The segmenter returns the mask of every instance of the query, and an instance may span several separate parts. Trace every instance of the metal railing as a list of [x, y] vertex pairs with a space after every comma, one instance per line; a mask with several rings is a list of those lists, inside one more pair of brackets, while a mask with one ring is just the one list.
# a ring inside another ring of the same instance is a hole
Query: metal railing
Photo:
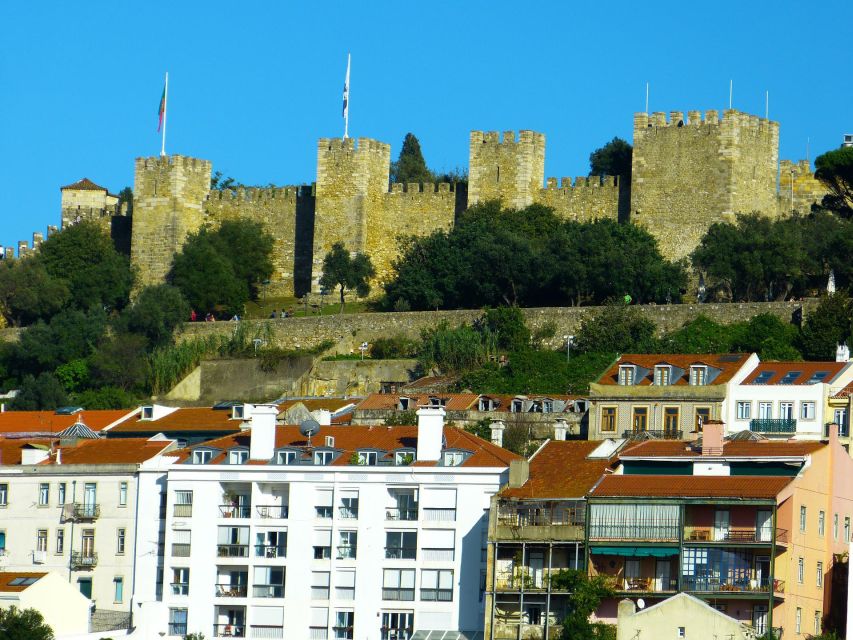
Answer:
[[266, 519], [270, 518], [277, 519], [287, 519], [289, 515], [289, 505], [257, 505], [256, 510], [259, 517]]
[[387, 588], [383, 587], [382, 592], [382, 599], [390, 601], [414, 601], [415, 597], [415, 588]]
[[245, 637], [245, 625], [219, 624], [213, 626], [213, 637]]
[[417, 551], [416, 547], [385, 547], [385, 559], [416, 559]]
[[679, 520], [662, 519], [650, 521], [631, 519], [620, 520], [596, 519], [591, 522], [589, 529], [589, 539], [610, 540], [678, 540], [681, 526]]
[[227, 505], [220, 505], [219, 509], [221, 517], [228, 518], [239, 518], [243, 519], [251, 517], [251, 506]]
[[253, 597], [260, 598], [284, 598], [285, 585], [281, 584], [268, 584], [266, 585], [253, 585]]
[[172, 595], [188, 595], [189, 589], [189, 583], [171, 583]]
[[337, 559], [355, 559], [357, 552], [357, 545], [337, 545]]
[[216, 586], [215, 593], [216, 597], [232, 597], [243, 598], [247, 597], [247, 584], [216, 583], [215, 588]]
[[249, 544], [217, 544], [217, 553], [218, 557], [249, 557]]
[[283, 631], [283, 627], [279, 626], [259, 625], [251, 625], [249, 628], [249, 637], [260, 639], [280, 639], [284, 637]]
[[286, 558], [286, 544], [281, 544], [279, 545], [255, 545], [255, 557], [276, 558]]
[[418, 510], [416, 506], [415, 508], [407, 508], [403, 509], [399, 508], [386, 508], [386, 520], [407, 521], [416, 521], [418, 518]]
[[645, 436], [660, 439], [679, 440], [683, 439], [683, 431], [666, 429], [662, 430], [653, 430], [643, 429], [641, 430], [626, 430], [622, 432], [622, 437], [627, 439]]
[[173, 517], [192, 517], [193, 504], [175, 504], [173, 508]]
[[[683, 589], [687, 591], [708, 592], [735, 592], [758, 593], [769, 593], [771, 586], [768, 580], [759, 580], [754, 577], [748, 576], [733, 578], [725, 578], [709, 576], [684, 576], [682, 579]], [[780, 580], [774, 580], [774, 593], [784, 593], [784, 582]]]
[[420, 592], [421, 600], [424, 601], [431, 601], [450, 602], [452, 601], [453, 591], [452, 589], [431, 589], [421, 588]]
[[424, 520], [427, 521], [456, 521], [456, 508], [423, 508]]
[[92, 568], [98, 565], [98, 554], [93, 552], [88, 553], [80, 552], [71, 552], [71, 563], [73, 567], [80, 568]]
[[533, 526], [542, 526], [563, 525], [584, 526], [585, 522], [584, 512], [568, 511], [564, 511], [556, 514], [546, 511], [534, 511], [514, 510], [512, 511], [503, 511], [498, 513], [498, 524], [502, 525], [522, 527]]
[[501, 590], [518, 591], [523, 590], [527, 591], [546, 590], [549, 588], [552, 577], [557, 574], [570, 568], [568, 567], [552, 567], [550, 570], [546, 569], [538, 569], [534, 571], [531, 567], [517, 567], [512, 571], [498, 571], [495, 576], [495, 583], [496, 589]]
[[358, 519], [358, 508], [347, 507], [343, 507], [339, 507], [339, 514], [340, 518], [345, 519]]
[[757, 418], [750, 421], [750, 431], [759, 433], [782, 434], [796, 433], [797, 419], [789, 418], [770, 419], [768, 418]]
[[711, 526], [686, 526], [684, 536], [684, 542], [721, 542], [744, 543], [788, 543], [788, 533], [786, 529], [777, 528], [774, 535], [772, 529], [760, 528], [744, 528], [721, 530]]
[[75, 519], [82, 520], [92, 520], [97, 519], [100, 515], [100, 505], [95, 503], [75, 503], [73, 506], [73, 514]]

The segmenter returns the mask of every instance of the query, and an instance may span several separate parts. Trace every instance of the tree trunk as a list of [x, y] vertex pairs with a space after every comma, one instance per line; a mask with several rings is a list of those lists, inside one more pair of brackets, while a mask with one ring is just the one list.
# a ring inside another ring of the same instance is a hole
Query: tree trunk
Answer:
[[339, 314], [343, 314], [344, 310], [345, 300], [344, 286], [343, 283], [340, 287], [340, 305], [341, 303], [340, 310]]

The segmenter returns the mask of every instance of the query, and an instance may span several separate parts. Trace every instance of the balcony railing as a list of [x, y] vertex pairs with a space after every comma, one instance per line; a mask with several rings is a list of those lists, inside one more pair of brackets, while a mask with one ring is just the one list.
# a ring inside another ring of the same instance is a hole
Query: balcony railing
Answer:
[[357, 552], [357, 545], [337, 545], [337, 559], [355, 559]]
[[98, 562], [98, 554], [93, 552], [88, 553], [80, 552], [71, 552], [71, 563], [73, 568], [94, 568]]
[[193, 504], [175, 504], [173, 508], [173, 513], [174, 517], [192, 517]]
[[424, 508], [423, 511], [425, 521], [456, 521], [456, 508]]
[[255, 557], [276, 558], [286, 558], [286, 544], [280, 545], [255, 545]]
[[217, 547], [217, 553], [218, 557], [249, 557], [249, 544], [219, 544]]
[[177, 636], [184, 637], [187, 633], [187, 623], [182, 623], [168, 622], [168, 636]]
[[71, 511], [74, 519], [79, 520], [96, 520], [100, 515], [100, 505], [95, 503], [74, 503]]
[[550, 570], [546, 569], [537, 569], [535, 570], [530, 567], [516, 567], [514, 571], [498, 571], [495, 576], [495, 586], [497, 590], [512, 591], [543, 591], [548, 589], [553, 576], [569, 568], [567, 567], [552, 567]]
[[289, 505], [259, 505], [255, 507], [260, 518], [269, 519], [287, 519], [289, 515]]
[[589, 533], [590, 539], [607, 540], [620, 540], [671, 541], [678, 540], [681, 526], [679, 520], [659, 519], [649, 521], [634, 519], [617, 520], [603, 519], [596, 519], [590, 524]]
[[280, 639], [284, 637], [283, 631], [283, 627], [279, 626], [257, 625], [251, 625], [249, 629], [249, 637], [259, 639]]
[[171, 583], [171, 589], [173, 595], [188, 595], [189, 587], [188, 583]]
[[791, 434], [796, 432], [796, 427], [797, 423], [796, 419], [790, 418], [769, 419], [767, 418], [759, 418], [750, 420], [750, 430], [757, 433], [782, 434]]
[[666, 429], [662, 430], [647, 430], [626, 430], [622, 432], [622, 437], [627, 439], [641, 437], [649, 437], [657, 439], [672, 440], [679, 440], [683, 439], [683, 431]]
[[498, 524], [503, 525], [517, 527], [566, 525], [575, 526], [584, 526], [585, 519], [583, 512], [567, 511], [552, 513], [546, 510], [516, 511], [512, 511], [507, 511], [499, 512], [498, 517]]
[[403, 509], [399, 508], [386, 508], [386, 520], [405, 521], [416, 521], [418, 518], [418, 510], [415, 506], [414, 508], [407, 508]]
[[220, 625], [214, 625], [213, 629], [214, 629], [213, 633], [214, 637], [245, 637], [245, 625], [218, 624]]
[[847, 437], [850, 435], [849, 422], [846, 420], [842, 422], [829, 422], [825, 423], [823, 436], [827, 438], [829, 437], [829, 428], [830, 424], [838, 424], [838, 433], [839, 437]]
[[253, 597], [258, 598], [284, 598], [285, 585], [281, 584], [275, 585], [271, 584], [269, 585], [253, 585]]
[[672, 577], [660, 577], [647, 576], [643, 577], [619, 577], [609, 581], [609, 586], [617, 591], [638, 591], [652, 593], [664, 593], [677, 591], [677, 579]]
[[382, 599], [390, 601], [414, 601], [415, 597], [415, 588], [382, 588]]
[[219, 583], [215, 585], [216, 589], [215, 593], [216, 597], [230, 597], [243, 598], [247, 597], [247, 585], [244, 584]]
[[358, 508], [348, 507], [339, 507], [339, 514], [340, 518], [345, 519], [358, 519]]
[[786, 529], [776, 528], [775, 538], [772, 529], [762, 528], [743, 528], [722, 530], [712, 527], [706, 527], [686, 526], [684, 537], [685, 542], [720, 542], [743, 543], [788, 543], [788, 533]]
[[[757, 578], [748, 576], [725, 578], [710, 576], [683, 576], [683, 589], [687, 591], [706, 592], [730, 592], [753, 593], [769, 593], [771, 584], [766, 580], [758, 580]], [[784, 580], [773, 580], [773, 593], [784, 593]]]
[[220, 505], [219, 509], [221, 517], [226, 518], [250, 518], [251, 514], [251, 506], [227, 505]]
[[416, 558], [417, 551], [416, 547], [385, 547], [385, 559], [410, 559], [412, 560]]

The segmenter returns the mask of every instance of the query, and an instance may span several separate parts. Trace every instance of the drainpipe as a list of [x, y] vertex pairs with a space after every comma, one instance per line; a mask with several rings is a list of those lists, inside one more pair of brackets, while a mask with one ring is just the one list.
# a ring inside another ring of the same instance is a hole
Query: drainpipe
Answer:
[[522, 541], [522, 551], [520, 581], [519, 614], [520, 612], [519, 625], [517, 633], [517, 639], [522, 640], [523, 632], [524, 602], [525, 577], [526, 557], [526, 543]]
[[677, 591], [680, 593], [683, 589], [683, 579], [682, 572], [684, 531], [686, 520], [686, 508], [684, 503], [682, 503], [679, 508], [680, 525], [679, 528], [679, 550], [677, 574]]
[[75, 509], [76, 495], [76, 480], [72, 480], [71, 513], [72, 513], [71, 524], [71, 529], [69, 539], [68, 579], [70, 584], [72, 581], [72, 558], [73, 552], [74, 530], [74, 526], [76, 519]]
[[490, 620], [491, 621], [490, 628], [490, 639], [493, 640], [495, 634], [494, 629], [496, 590], [496, 565], [499, 549], [499, 544], [496, 540], [492, 545], [493, 551], [491, 597]]
[[775, 569], [776, 547], [778, 533], [777, 526], [777, 504], [773, 505], [772, 516], [773, 546], [771, 552], [770, 579], [769, 592], [768, 617], [768, 629], [772, 634], [773, 628], [774, 593], [775, 585]]

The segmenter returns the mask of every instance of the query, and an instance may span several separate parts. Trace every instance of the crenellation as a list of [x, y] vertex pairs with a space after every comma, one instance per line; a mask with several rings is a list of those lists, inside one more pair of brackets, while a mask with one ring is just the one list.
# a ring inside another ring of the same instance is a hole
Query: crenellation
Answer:
[[693, 126], [697, 126], [703, 124], [703, 120], [701, 111], [697, 110], [689, 110], [687, 118], [687, 124]]
[[711, 109], [706, 111], [705, 120], [705, 124], [719, 124], [719, 114], [718, 110]]
[[13, 246], [5, 246], [4, 249], [4, 259], [9, 260], [13, 260], [15, 257], [15, 250]]

